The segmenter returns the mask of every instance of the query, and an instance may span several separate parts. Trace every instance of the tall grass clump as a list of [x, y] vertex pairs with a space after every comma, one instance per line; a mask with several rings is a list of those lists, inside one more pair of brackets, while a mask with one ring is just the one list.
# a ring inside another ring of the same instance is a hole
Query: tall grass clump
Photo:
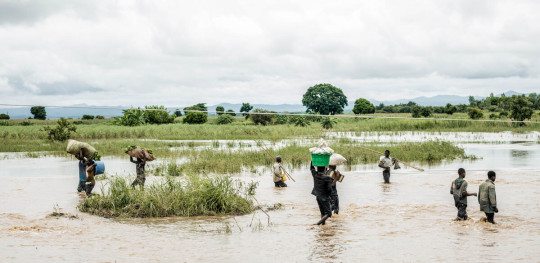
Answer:
[[189, 176], [184, 180], [175, 180], [168, 176], [163, 181], [145, 186], [145, 190], [133, 189], [125, 178], [117, 177], [111, 178], [107, 186], [102, 188], [102, 194], [83, 199], [78, 206], [79, 211], [105, 217], [134, 217], [138, 218], [153, 217], [188, 216], [238, 215], [252, 213], [255, 209], [251, 197], [257, 184], [252, 183], [247, 185], [239, 181], [234, 180], [227, 176], [207, 177]]

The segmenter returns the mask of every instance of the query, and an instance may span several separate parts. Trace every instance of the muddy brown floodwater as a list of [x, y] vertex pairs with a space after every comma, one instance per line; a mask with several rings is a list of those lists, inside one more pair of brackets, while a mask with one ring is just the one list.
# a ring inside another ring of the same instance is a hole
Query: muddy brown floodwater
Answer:
[[[82, 197], [75, 191], [77, 183], [77, 162], [69, 158], [9, 158], [0, 161], [0, 262], [7, 262], [268, 262], [435, 262], [439, 261], [502, 262], [540, 262], [540, 144], [536, 142], [508, 142], [503, 143], [463, 144], [468, 154], [483, 156], [479, 161], [457, 161], [428, 166], [424, 173], [409, 169], [393, 171], [390, 185], [383, 185], [381, 172], [374, 165], [356, 166], [346, 173], [346, 178], [338, 187], [341, 206], [340, 214], [328, 220], [326, 226], [313, 226], [319, 216], [315, 198], [309, 194], [313, 185], [308, 169], [299, 169], [292, 172], [297, 182], [287, 182], [290, 187], [275, 190], [270, 176], [237, 175], [240, 180], [255, 180], [260, 182], [256, 199], [267, 208], [279, 203], [283, 207], [268, 211], [269, 218], [260, 211], [245, 216], [143, 219], [107, 219], [78, 212], [76, 206]], [[449, 191], [451, 181], [456, 178], [459, 166], [468, 169], [469, 191], [476, 192], [480, 183], [485, 180], [488, 168], [497, 171], [496, 184], [499, 212], [495, 217], [496, 225], [484, 223], [475, 197], [469, 197], [468, 213], [472, 219], [465, 222], [453, 221], [457, 212]], [[108, 173], [133, 174], [135, 168], [125, 159], [106, 159]], [[50, 216], [56, 205], [63, 216]], [[150, 177], [148, 183], [160, 178]]]

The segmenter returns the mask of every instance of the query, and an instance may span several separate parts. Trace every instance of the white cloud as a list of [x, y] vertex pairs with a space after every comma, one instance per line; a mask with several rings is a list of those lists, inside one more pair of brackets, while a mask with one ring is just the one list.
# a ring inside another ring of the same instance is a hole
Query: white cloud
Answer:
[[[1, 102], [45, 104], [53, 100], [56, 104], [131, 105], [161, 104], [170, 105], [190, 105], [198, 102], [217, 103], [223, 102], [282, 103], [300, 103], [302, 95], [308, 87], [321, 82], [330, 83], [343, 89], [350, 100], [361, 97], [383, 100], [442, 94], [473, 95], [487, 95], [491, 92], [500, 93], [510, 89], [523, 92], [536, 92], [540, 81], [540, 29], [536, 26], [540, 21], [535, 12], [540, 6], [536, 1], [315, 1], [198, 1], [194, 2], [172, 1], [102, 1], [89, 2], [57, 1], [42, 6], [38, 1], [9, 1], [0, 5], [7, 14], [0, 19], [0, 84]], [[15, 15], [26, 8], [23, 17]]]

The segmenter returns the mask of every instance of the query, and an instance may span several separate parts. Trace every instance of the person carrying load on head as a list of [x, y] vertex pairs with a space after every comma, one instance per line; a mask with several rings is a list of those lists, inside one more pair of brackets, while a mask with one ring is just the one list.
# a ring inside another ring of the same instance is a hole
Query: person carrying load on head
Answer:
[[488, 171], [488, 179], [479, 186], [478, 197], [479, 204], [480, 206], [480, 210], [486, 214], [487, 220], [490, 223], [495, 224], [494, 219], [494, 213], [498, 213], [499, 211], [497, 207], [497, 202], [496, 197], [495, 186], [494, 182], [496, 178], [496, 173], [493, 171]]
[[450, 192], [454, 197], [455, 205], [458, 210], [457, 216], [456, 220], [467, 220], [468, 216], [466, 211], [467, 205], [467, 196], [477, 196], [477, 193], [471, 193], [467, 192], [468, 182], [464, 179], [466, 175], [465, 169], [459, 167], [458, 172], [459, 177], [452, 182]]
[[273, 181], [275, 185], [275, 187], [287, 187], [287, 185], [284, 181], [285, 176], [284, 175], [285, 173], [281, 165], [282, 159], [279, 155], [278, 157], [277, 155], [276, 160], [272, 168], [273, 172]]
[[79, 154], [74, 156], [79, 160], [78, 169], [79, 167], [79, 181], [77, 189], [78, 192], [83, 192], [81, 191], [85, 190], [86, 178], [86, 165], [87, 159], [84, 157], [83, 148], [80, 148]]
[[134, 187], [137, 185], [141, 185], [141, 189], [142, 188], [144, 187], [145, 179], [145, 168], [146, 160], [143, 158], [138, 158], [136, 159], [138, 160], [134, 161], [132, 156], [130, 156], [130, 160], [131, 162], [136, 164], [136, 175], [137, 173], [136, 179], [132, 182], [131, 186]]
[[95, 185], [95, 178], [94, 180], [97, 163], [96, 164], [92, 159], [86, 161], [86, 167], [87, 165], [86, 172], [86, 176], [85, 191], [87, 196], [90, 196], [93, 189]]
[[328, 176], [328, 172], [325, 166], [318, 166], [315, 168], [312, 161], [310, 165], [310, 169], [314, 182], [314, 186], [311, 194], [316, 196], [317, 203], [321, 214], [321, 218], [316, 225], [324, 225], [327, 219], [332, 216], [331, 200], [332, 186], [333, 179]]
[[382, 168], [383, 168], [383, 175], [385, 185], [390, 183], [390, 168], [395, 164], [396, 160], [395, 158], [391, 158], [390, 156], [390, 152], [389, 150], [385, 150], [384, 156], [381, 156], [380, 161], [378, 166]]

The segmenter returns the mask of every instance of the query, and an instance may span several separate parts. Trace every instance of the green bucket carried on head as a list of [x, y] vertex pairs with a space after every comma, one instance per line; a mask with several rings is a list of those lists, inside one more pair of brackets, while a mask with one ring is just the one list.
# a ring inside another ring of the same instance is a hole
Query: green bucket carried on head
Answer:
[[329, 165], [331, 153], [325, 153], [321, 154], [315, 153], [311, 153], [312, 161], [313, 166], [327, 166]]

